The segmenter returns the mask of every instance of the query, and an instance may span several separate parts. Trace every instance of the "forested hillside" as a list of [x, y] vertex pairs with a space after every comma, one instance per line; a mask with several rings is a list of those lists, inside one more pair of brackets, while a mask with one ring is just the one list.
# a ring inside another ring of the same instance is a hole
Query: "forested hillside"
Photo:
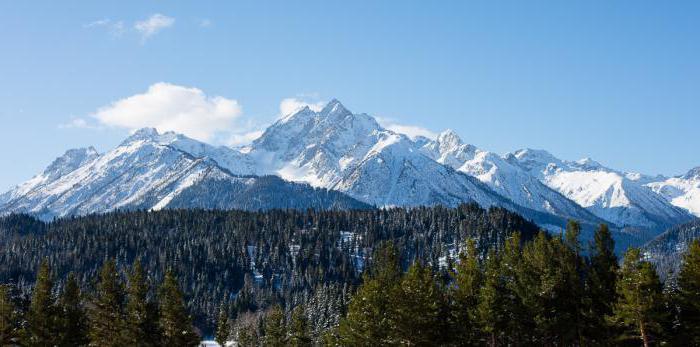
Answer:
[[438, 207], [428, 208], [352, 211], [272, 211], [266, 212], [175, 210], [114, 213], [58, 220], [46, 224], [28, 216], [14, 215], [0, 219], [0, 283], [11, 283], [19, 294], [27, 294], [33, 286], [36, 270], [43, 259], [47, 259], [56, 276], [59, 288], [69, 272], [74, 272], [80, 285], [88, 292], [92, 290], [99, 269], [105, 260], [115, 258], [118, 269], [128, 268], [137, 258], [141, 261], [148, 277], [155, 283], [159, 283], [169, 267], [180, 279], [196, 324], [206, 332], [211, 332], [221, 301], [231, 302], [231, 316], [277, 303], [284, 304], [312, 301], [314, 292], [347, 297], [353, 286], [360, 282], [362, 272], [375, 247], [390, 239], [401, 251], [402, 265], [406, 269], [414, 259], [421, 258], [436, 269], [453, 261], [467, 238], [476, 239], [478, 248], [485, 254], [490, 247], [499, 247], [510, 234], [518, 230], [526, 240], [535, 236], [538, 227], [519, 216], [500, 208], [484, 210], [473, 204], [451, 209]]

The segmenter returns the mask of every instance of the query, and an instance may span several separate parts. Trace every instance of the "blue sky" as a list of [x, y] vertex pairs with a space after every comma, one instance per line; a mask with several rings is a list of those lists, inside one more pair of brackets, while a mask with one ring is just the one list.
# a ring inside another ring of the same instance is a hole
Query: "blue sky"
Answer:
[[[197, 124], [198, 113], [179, 123], [179, 128], [203, 128], [195, 135], [220, 144], [237, 142], [279, 117], [282, 99], [315, 103], [337, 98], [354, 112], [365, 112], [396, 123], [421, 127], [437, 132], [450, 127], [457, 131], [465, 141], [499, 154], [525, 147], [546, 149], [565, 160], [589, 156], [609, 166], [625, 170], [675, 175], [699, 165], [700, 43], [700, 2], [606, 1], [465, 2], [385, 1], [212, 1], [185, 2], [145, 1], [96, 2], [92, 1], [0, 2], [0, 148], [2, 155], [0, 186], [3, 190], [32, 176], [68, 148], [93, 145], [101, 152], [117, 144], [145, 116], [133, 112], [120, 119], [119, 111], [134, 111], [145, 98], [163, 95], [222, 115], [207, 124]], [[170, 119], [148, 119], [165, 125]]]

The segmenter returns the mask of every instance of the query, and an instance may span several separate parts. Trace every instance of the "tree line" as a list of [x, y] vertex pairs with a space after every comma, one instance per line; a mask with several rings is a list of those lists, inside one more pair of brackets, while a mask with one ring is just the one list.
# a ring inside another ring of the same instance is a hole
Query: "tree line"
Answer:
[[607, 227], [603, 225], [596, 231], [593, 243], [585, 248], [579, 241], [580, 228], [576, 222], [570, 222], [565, 232], [557, 237], [541, 233], [533, 240], [523, 243], [517, 232], [508, 238], [503, 248], [490, 250], [485, 256], [479, 252], [473, 240], [468, 240], [458, 262], [447, 271], [437, 270], [424, 260], [416, 259], [405, 272], [401, 265], [401, 253], [391, 241], [375, 252], [373, 266], [365, 272], [362, 283], [351, 297], [346, 312], [336, 325], [326, 330], [316, 339], [309, 333], [308, 320], [303, 317], [304, 305], [288, 310], [286, 316], [278, 306], [251, 317], [247, 316], [232, 320], [222, 313], [219, 318], [218, 341], [237, 340], [241, 346], [481, 346], [634, 346], [643, 345], [700, 346], [700, 240], [693, 241], [685, 255], [678, 276], [664, 286], [654, 267], [637, 248], [629, 249], [620, 261], [614, 253], [614, 242]]
[[90, 294], [82, 292], [74, 274], [69, 274], [64, 286], [59, 290], [55, 285], [49, 264], [46, 260], [41, 263], [28, 307], [17, 305], [8, 285], [0, 285], [0, 346], [160, 346], [198, 346], [200, 339], [187, 310], [176, 276], [171, 270], [167, 272], [154, 297], [149, 294], [153, 285], [148, 279], [139, 261], [134, 262], [132, 269], [126, 274], [127, 280], [125, 284], [113, 260], [108, 260], [102, 265], [94, 292]]

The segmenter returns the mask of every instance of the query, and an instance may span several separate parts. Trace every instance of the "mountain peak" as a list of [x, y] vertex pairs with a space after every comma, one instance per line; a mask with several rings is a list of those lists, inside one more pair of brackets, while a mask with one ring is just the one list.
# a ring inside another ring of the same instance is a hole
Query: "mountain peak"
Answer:
[[153, 139], [159, 136], [158, 132], [155, 128], [149, 127], [146, 127], [139, 129], [132, 133], [123, 143], [128, 143], [141, 140], [148, 140]]
[[351, 113], [350, 112], [339, 100], [334, 98], [329, 102], [328, 103], [319, 113], [324, 114], [347, 113]]
[[690, 170], [684, 175], [682, 177], [683, 179], [690, 180], [700, 180], [700, 166], [699, 166]]
[[455, 147], [460, 145], [464, 142], [455, 131], [451, 129], [448, 129], [439, 134], [437, 140], [440, 144], [449, 147]]

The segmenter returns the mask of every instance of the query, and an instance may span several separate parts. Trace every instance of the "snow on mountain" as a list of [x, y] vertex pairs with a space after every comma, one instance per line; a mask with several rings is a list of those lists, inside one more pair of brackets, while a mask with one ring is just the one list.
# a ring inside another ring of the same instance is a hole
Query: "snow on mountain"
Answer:
[[696, 167], [684, 175], [646, 184], [650, 189], [664, 197], [668, 201], [675, 206], [685, 209], [696, 216], [700, 217], [700, 167]]
[[[230, 191], [246, 192], [246, 186], [260, 190], [260, 177], [235, 175], [230, 169], [240, 169], [239, 174], [245, 174], [250, 171], [249, 162], [242, 154], [226, 148], [214, 148], [183, 136], [171, 133], [159, 134], [153, 129], [142, 129], [128, 138], [116, 148], [102, 155], [97, 155], [87, 150], [85, 155], [76, 155], [76, 151], [69, 151], [68, 161], [63, 157], [54, 162], [45, 172], [10, 192], [11, 198], [0, 207], [0, 211], [31, 213], [46, 219], [63, 216], [105, 212], [117, 209], [132, 209], [136, 208], [157, 209], [169, 207], [174, 200], [181, 207], [187, 205], [179, 196], [183, 193], [207, 183], [214, 184], [224, 182], [230, 187], [237, 187]], [[211, 207], [230, 203], [216, 198], [236, 199], [236, 195], [230, 194], [197, 198], [210, 201], [210, 205], [197, 205], [197, 207]], [[314, 205], [318, 201], [330, 201], [314, 197], [309, 204], [296, 206], [301, 208], [312, 207], [326, 207]], [[367, 206], [348, 198], [347, 204], [350, 208]], [[315, 192], [310, 186], [294, 187], [298, 190], [306, 189]], [[261, 204], [256, 204], [257, 208], [269, 208]], [[339, 200], [345, 197], [333, 196]]]
[[501, 195], [507, 197], [517, 204], [538, 211], [548, 213], [563, 217], [598, 223], [603, 222], [599, 218], [580, 206], [544, 184], [517, 165], [513, 165], [497, 154], [479, 149], [463, 142], [459, 136], [451, 129], [440, 134], [436, 141], [431, 141], [422, 146], [422, 151], [438, 162], [475, 177]]
[[309, 183], [313, 186], [337, 190], [346, 193], [359, 200], [379, 206], [412, 206], [441, 204], [452, 206], [465, 202], [473, 201], [485, 206], [499, 205], [505, 200], [470, 176], [462, 174], [425, 156], [408, 137], [382, 128], [375, 119], [365, 114], [354, 114], [348, 110], [337, 100], [333, 100], [317, 113], [306, 107], [281, 119], [271, 126], [249, 147], [249, 154], [260, 164], [261, 171], [278, 175], [287, 180]]
[[506, 160], [512, 164], [517, 165], [551, 188], [556, 190], [568, 198], [576, 202], [597, 216], [613, 223], [620, 227], [633, 226], [658, 230], [668, 226], [687, 221], [692, 219], [686, 212], [670, 204], [662, 197], [643, 185], [644, 180], [632, 180], [627, 174], [607, 168], [590, 159], [584, 159], [577, 161], [564, 161], [557, 158], [545, 151], [539, 150], [524, 149], [506, 155]]

